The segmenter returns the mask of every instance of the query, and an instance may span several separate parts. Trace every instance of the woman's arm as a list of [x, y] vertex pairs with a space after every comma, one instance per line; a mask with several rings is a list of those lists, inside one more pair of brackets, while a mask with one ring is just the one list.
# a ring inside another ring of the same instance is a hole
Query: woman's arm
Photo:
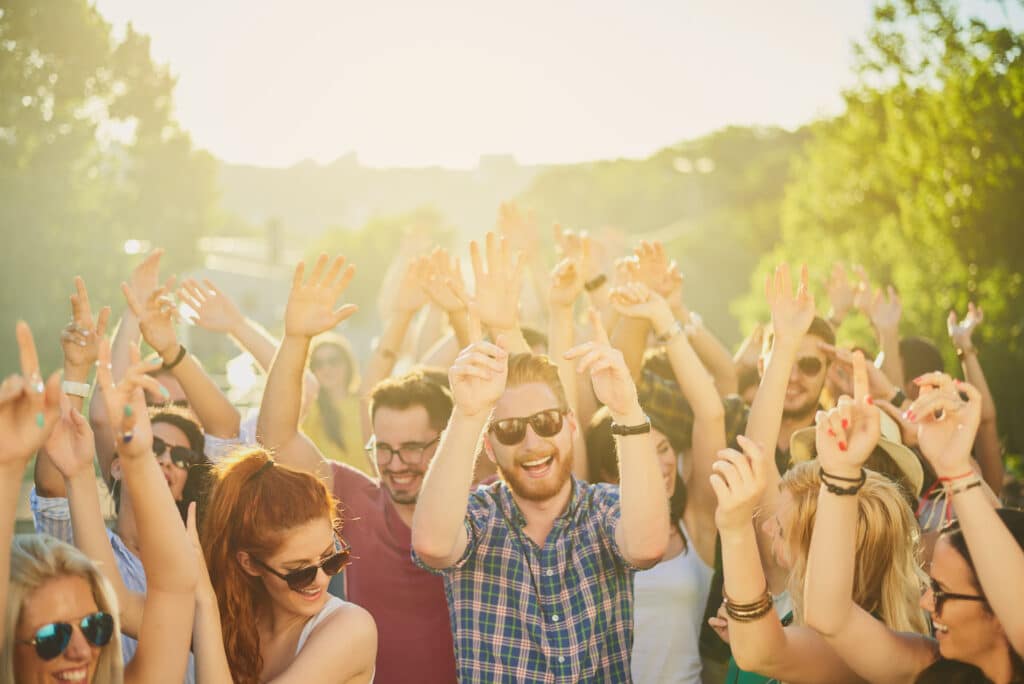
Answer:
[[[561, 380], [570, 409], [575, 415], [579, 416], [579, 406], [576, 367], [575, 362], [565, 358], [565, 353], [573, 346], [574, 330], [573, 312], [575, 302], [583, 289], [583, 281], [579, 263], [574, 260], [566, 259], [555, 266], [548, 291], [548, 302], [550, 312], [548, 318], [548, 356], [557, 364], [559, 379]], [[583, 438], [583, 429], [575, 431], [573, 471], [576, 477], [583, 480], [588, 478], [588, 465], [585, 442]]]

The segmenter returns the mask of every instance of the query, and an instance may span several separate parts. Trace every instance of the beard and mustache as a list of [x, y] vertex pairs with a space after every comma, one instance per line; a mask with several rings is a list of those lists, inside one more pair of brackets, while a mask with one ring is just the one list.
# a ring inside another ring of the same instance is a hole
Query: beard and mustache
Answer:
[[[572, 449], [563, 454], [555, 447], [549, 449], [514, 455], [512, 464], [506, 467], [498, 460], [497, 465], [498, 474], [517, 497], [526, 500], [540, 502], [550, 499], [557, 495], [571, 478], [574, 459]], [[530, 477], [522, 464], [550, 457], [552, 462], [547, 467], [551, 469], [545, 476], [538, 478]]]

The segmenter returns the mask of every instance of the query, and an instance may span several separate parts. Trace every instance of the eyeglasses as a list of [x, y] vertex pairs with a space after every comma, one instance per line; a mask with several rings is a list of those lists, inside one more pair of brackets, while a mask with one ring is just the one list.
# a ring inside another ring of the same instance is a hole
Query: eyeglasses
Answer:
[[285, 581], [292, 591], [300, 591], [306, 588], [315, 581], [318, 570], [322, 569], [327, 576], [335, 576], [350, 563], [351, 555], [351, 548], [344, 540], [336, 535], [335, 540], [335, 553], [331, 556], [317, 564], [286, 573], [280, 573], [262, 561], [254, 557], [256, 563], [277, 577]]
[[809, 377], [816, 377], [821, 371], [824, 364], [819, 358], [811, 356], [812, 357], [804, 357], [797, 360], [796, 365], [802, 375]]
[[368, 454], [375, 458], [379, 467], [388, 467], [396, 454], [402, 464], [409, 466], [418, 466], [422, 461], [425, 452], [439, 441], [440, 435], [436, 436], [428, 442], [420, 443], [410, 442], [400, 445], [397, 449], [384, 442], [378, 442], [375, 434], [364, 447]]
[[195, 465], [204, 461], [206, 459], [187, 447], [169, 445], [159, 437], [153, 436], [153, 452], [157, 457], [161, 457], [169, 448], [170, 452], [170, 458], [174, 465], [182, 469], [186, 470]]
[[942, 607], [945, 601], [950, 599], [959, 600], [968, 600], [985, 602], [986, 598], [982, 596], [960, 594], [943, 591], [939, 586], [938, 582], [933, 578], [929, 577], [929, 583], [933, 596], [936, 615], [941, 615]]
[[562, 430], [564, 410], [556, 408], [542, 411], [527, 417], [502, 419], [492, 422], [489, 429], [500, 443], [507, 446], [515, 445], [523, 441], [526, 435], [526, 428], [527, 424], [532, 427], [537, 436], [547, 438], [557, 435]]
[[[73, 633], [74, 625], [64, 622], [55, 622], [42, 626], [37, 630], [34, 638], [30, 640], [20, 640], [16, 642], [35, 646], [36, 653], [42, 660], [49, 661], [61, 655], [69, 645]], [[109, 614], [101, 611], [85, 616], [77, 625], [86, 639], [93, 647], [102, 647], [108, 644], [113, 634], [114, 624], [113, 617]]]

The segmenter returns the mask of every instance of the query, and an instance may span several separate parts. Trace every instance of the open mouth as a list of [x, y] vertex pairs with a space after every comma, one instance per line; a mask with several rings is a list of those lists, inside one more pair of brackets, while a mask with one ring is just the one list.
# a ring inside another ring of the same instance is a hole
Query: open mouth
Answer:
[[547, 475], [551, 470], [555, 457], [554, 453], [545, 457], [535, 459], [519, 464], [529, 477], [534, 478], [541, 478]]
[[296, 592], [302, 596], [304, 600], [310, 601], [314, 601], [320, 598], [323, 593], [323, 589], [319, 587], [313, 587], [305, 589]]
[[85, 681], [88, 674], [88, 667], [82, 667], [71, 670], [66, 670], [59, 672], [54, 675], [57, 680], [62, 681], [68, 681], [72, 682]]
[[941, 635], [946, 635], [949, 631], [949, 627], [933, 619], [932, 622], [937, 639]]
[[399, 487], [406, 487], [412, 485], [420, 475], [414, 472], [404, 472], [402, 473], [388, 473], [387, 476], [390, 481], [395, 485]]

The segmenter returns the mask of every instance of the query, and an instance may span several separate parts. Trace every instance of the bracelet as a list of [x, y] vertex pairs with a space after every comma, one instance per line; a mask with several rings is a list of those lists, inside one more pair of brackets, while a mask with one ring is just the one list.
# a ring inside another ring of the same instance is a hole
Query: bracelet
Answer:
[[174, 368], [181, 363], [181, 361], [185, 358], [187, 351], [184, 345], [179, 344], [179, 349], [178, 353], [173, 361], [169, 363], [165, 362], [161, 365], [164, 370], [170, 370]]
[[907, 398], [903, 388], [898, 388], [889, 400], [892, 405], [898, 408], [905, 402]]
[[836, 475], [826, 472], [822, 467], [821, 472], [821, 477], [837, 480], [844, 482], [858, 483], [863, 481], [864, 477], [864, 471], [862, 467], [861, 471], [861, 475], [855, 478], [849, 478]]
[[972, 469], [962, 474], [955, 476], [943, 477], [939, 477], [938, 480], [942, 482], [951, 482], [955, 480], [963, 479], [976, 475], [975, 471]]
[[62, 390], [64, 394], [85, 398], [88, 396], [91, 386], [87, 383], [68, 381], [66, 380], [62, 382]]
[[[849, 496], [856, 495], [864, 485], [867, 475], [866, 471], [862, 468], [860, 477], [855, 480], [831, 475], [824, 471], [820, 471], [821, 479], [822, 484], [826, 487], [827, 491], [838, 496]], [[840, 481], [855, 482], [851, 487], [842, 487], [830, 482], [825, 478], [832, 478]]]
[[729, 617], [740, 622], [749, 622], [757, 620], [768, 614], [772, 610], [774, 603], [774, 599], [766, 587], [763, 594], [755, 601], [748, 603], [737, 603], [728, 597], [723, 589], [723, 604]]
[[654, 337], [659, 344], [666, 344], [678, 335], [684, 333], [684, 326], [677, 320], [673, 320], [673, 323], [668, 327], [664, 333], [658, 334]]
[[627, 426], [617, 424], [613, 421], [610, 426], [610, 430], [613, 435], [622, 436], [630, 436], [650, 433], [651, 429], [651, 423], [649, 417], [645, 416], [645, 421], [639, 425]]
[[696, 334], [703, 325], [703, 319], [696, 311], [689, 311], [688, 320], [684, 327], [684, 332], [688, 338]]
[[957, 348], [956, 353], [959, 360], [964, 360], [966, 356], [973, 355], [977, 355], [977, 350], [974, 346], [966, 349], [962, 348]]
[[592, 292], [598, 289], [607, 282], [607, 276], [603, 273], [584, 283], [584, 289], [588, 292]]
[[980, 478], [959, 487], [946, 487], [947, 496], [954, 496], [957, 494], [963, 493], [971, 489], [982, 486], [982, 481]]

